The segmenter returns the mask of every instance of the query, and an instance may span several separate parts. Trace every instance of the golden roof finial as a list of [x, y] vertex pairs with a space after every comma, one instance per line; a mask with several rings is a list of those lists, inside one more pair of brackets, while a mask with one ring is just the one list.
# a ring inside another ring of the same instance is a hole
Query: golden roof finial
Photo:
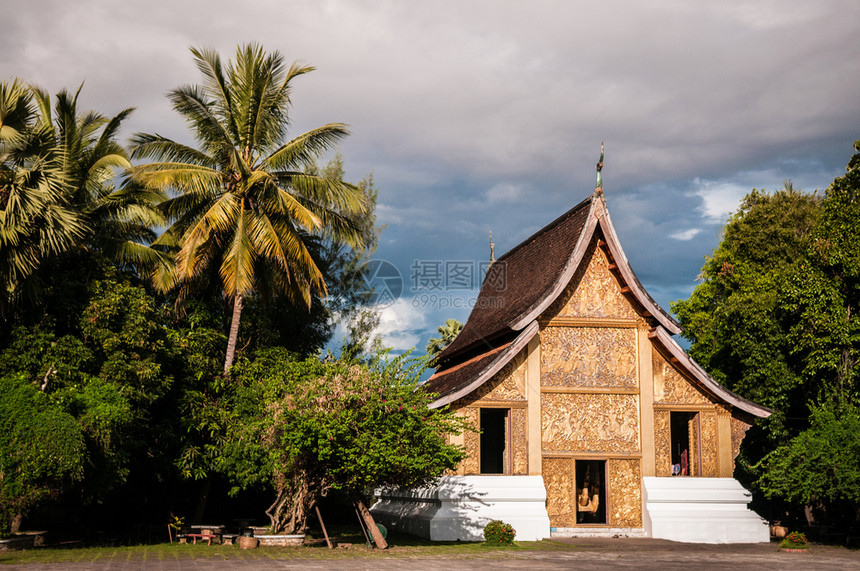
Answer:
[[494, 249], [495, 245], [493, 241], [492, 233], [491, 229], [489, 234], [490, 240], [490, 264], [494, 263], [495, 261], [495, 256]]

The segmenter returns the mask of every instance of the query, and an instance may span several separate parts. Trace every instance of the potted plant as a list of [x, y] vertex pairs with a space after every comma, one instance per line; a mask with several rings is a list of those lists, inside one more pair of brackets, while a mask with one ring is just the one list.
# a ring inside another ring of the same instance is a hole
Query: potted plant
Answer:
[[784, 538], [780, 544], [780, 551], [806, 553], [810, 547], [806, 536], [802, 533], [797, 531], [793, 531]]

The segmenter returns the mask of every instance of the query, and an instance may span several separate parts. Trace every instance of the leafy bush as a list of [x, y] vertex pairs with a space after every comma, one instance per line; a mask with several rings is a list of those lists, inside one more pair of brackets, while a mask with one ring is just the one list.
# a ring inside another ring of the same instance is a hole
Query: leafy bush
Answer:
[[483, 533], [487, 543], [497, 544], [499, 543], [508, 544], [512, 544], [516, 534], [516, 532], [513, 527], [509, 524], [499, 520], [493, 520], [485, 526]]
[[801, 532], [793, 531], [786, 536], [781, 543], [779, 547], [793, 549], [804, 549], [808, 548], [808, 541], [805, 535]]

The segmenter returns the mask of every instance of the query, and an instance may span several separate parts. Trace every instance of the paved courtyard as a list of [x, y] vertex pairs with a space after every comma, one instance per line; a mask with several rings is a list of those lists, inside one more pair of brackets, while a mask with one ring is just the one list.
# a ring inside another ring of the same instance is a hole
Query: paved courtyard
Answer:
[[547, 551], [521, 551], [470, 558], [385, 556], [369, 558], [356, 554], [355, 558], [331, 560], [293, 559], [268, 559], [261, 550], [255, 560], [231, 559], [183, 559], [171, 561], [137, 561], [18, 565], [3, 565], [2, 570], [44, 570], [99, 571], [115, 569], [133, 571], [153, 570], [178, 571], [187, 569], [208, 571], [304, 569], [334, 570], [338, 569], [367, 570], [407, 569], [412, 570], [503, 569], [534, 570], [541, 569], [684, 569], [688, 571], [703, 569], [754, 569], [758, 570], [811, 569], [860, 569], [860, 551], [828, 546], [814, 546], [809, 554], [780, 553], [775, 545], [722, 545], [684, 544], [661, 540], [639, 539], [572, 538], [558, 540], [571, 545], [571, 550]]

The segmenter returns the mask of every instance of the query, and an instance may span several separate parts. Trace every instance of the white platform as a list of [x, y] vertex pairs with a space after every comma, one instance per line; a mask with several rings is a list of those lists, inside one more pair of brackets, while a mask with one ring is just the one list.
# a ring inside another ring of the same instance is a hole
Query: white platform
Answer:
[[769, 541], [769, 530], [767, 522], [747, 507], [752, 495], [734, 478], [709, 478], [681, 477], [667, 478], [645, 477], [643, 481], [644, 523], [646, 535], [653, 537], [692, 543], [761, 543]]
[[516, 541], [535, 541], [550, 537], [550, 524], [546, 509], [546, 490], [541, 476], [448, 476], [442, 478], [436, 487], [418, 489], [377, 490], [376, 495], [379, 500], [371, 509], [375, 519], [389, 528], [437, 541], [483, 541], [483, 527], [492, 520], [499, 519], [512, 525], [516, 531]]

